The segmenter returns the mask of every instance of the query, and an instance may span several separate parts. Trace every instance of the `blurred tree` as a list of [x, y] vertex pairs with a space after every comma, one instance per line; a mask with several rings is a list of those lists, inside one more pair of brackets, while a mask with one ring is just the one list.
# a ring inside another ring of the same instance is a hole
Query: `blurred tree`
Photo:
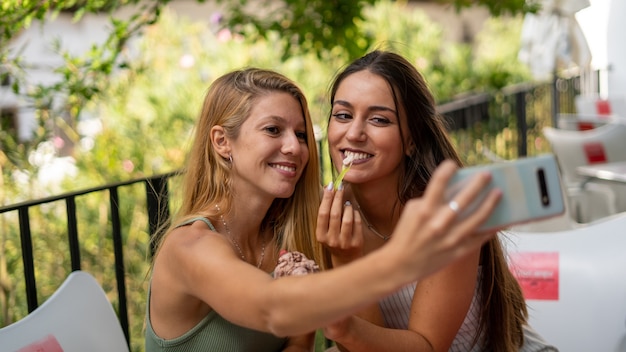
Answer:
[[[217, 0], [217, 2], [224, 5], [226, 9], [225, 26], [241, 34], [249, 34], [247, 27], [254, 27], [258, 36], [266, 38], [273, 33], [280, 33], [283, 45], [282, 54], [284, 58], [300, 53], [314, 52], [321, 58], [326, 54], [337, 51], [347, 53], [349, 59], [353, 59], [362, 55], [371, 44], [374, 36], [372, 32], [360, 31], [360, 24], [364, 21], [363, 10], [375, 4], [379, 0], [284, 0], [280, 1], [272, 0]], [[537, 1], [515, 0], [433, 0], [436, 2], [453, 5], [459, 11], [470, 6], [483, 6], [489, 9], [490, 13], [496, 16], [508, 14], [512, 15], [529, 12], [536, 12], [539, 8]], [[409, 1], [396, 1], [403, 4]]]
[[[0, 136], [0, 166], [4, 177], [14, 169], [31, 169], [27, 159], [38, 144], [50, 138], [52, 127], [61, 125], [68, 136], [75, 136], [76, 122], [81, 111], [93, 97], [106, 91], [109, 75], [117, 70], [126, 68], [127, 64], [121, 55], [131, 37], [141, 32], [144, 27], [158, 21], [162, 8], [173, 0], [53, 0], [43, 1], [3, 0], [0, 6], [0, 81], [9, 82], [14, 93], [27, 100], [35, 111], [38, 127], [30, 140], [18, 140], [13, 130], [3, 127]], [[340, 57], [354, 58], [362, 54], [372, 43], [373, 33], [360, 31], [360, 24], [364, 21], [363, 10], [380, 0], [257, 0], [214, 0], [225, 7], [224, 25], [237, 33], [268, 38], [277, 35], [281, 38], [282, 61], [297, 54], [316, 54], [319, 58]], [[39, 21], [52, 20], [62, 12], [74, 13], [74, 20], [78, 21], [87, 13], [108, 14], [111, 24], [110, 36], [100, 45], [93, 45], [86, 54], [72, 55], [57, 44], [55, 48], [66, 62], [55, 69], [59, 80], [54, 84], [26, 86], [24, 78], [24, 63], [19, 50], [10, 46], [11, 41], [24, 29]], [[537, 6], [534, 1], [514, 0], [434, 0], [444, 3], [452, 4], [458, 9], [471, 6], [486, 6], [495, 15], [536, 11]], [[131, 6], [137, 11], [128, 18], [116, 18], [114, 14], [121, 8]], [[62, 96], [56, 112], [55, 103]], [[201, 3], [206, 0], [196, 0]]]
[[[4, 126], [0, 132], [0, 168], [4, 182], [14, 176], [17, 171], [29, 178], [37, 177], [37, 167], [30, 160], [41, 144], [52, 139], [54, 130], [60, 128], [68, 138], [77, 138], [76, 123], [83, 108], [96, 96], [106, 91], [111, 73], [127, 66], [121, 56], [129, 39], [141, 31], [145, 26], [157, 22], [162, 8], [170, 0], [154, 0], [146, 2], [138, 0], [69, 0], [39, 1], [3, 0], [0, 6], [0, 81], [9, 83], [12, 93], [16, 95], [22, 106], [34, 111], [36, 126], [30, 138], [18, 138], [16, 131]], [[87, 52], [74, 55], [62, 47], [58, 41], [52, 43], [53, 50], [65, 61], [52, 69], [56, 79], [51, 83], [34, 83], [27, 81], [27, 72], [30, 67], [23, 57], [22, 48], [11, 46], [12, 41], [25, 29], [35, 24], [54, 20], [62, 12], [72, 12], [74, 21], [79, 21], [87, 12], [108, 15], [110, 19], [110, 31], [108, 37], [99, 45], [93, 45]], [[112, 14], [121, 7], [134, 5], [135, 12], [126, 19], [117, 19]], [[3, 194], [3, 201], [7, 195]]]
[[522, 13], [534, 13], [538, 11], [540, 7], [539, 0], [436, 0], [437, 2], [453, 4], [458, 11], [464, 8], [475, 6], [482, 6], [487, 8], [493, 16], [524, 14]]

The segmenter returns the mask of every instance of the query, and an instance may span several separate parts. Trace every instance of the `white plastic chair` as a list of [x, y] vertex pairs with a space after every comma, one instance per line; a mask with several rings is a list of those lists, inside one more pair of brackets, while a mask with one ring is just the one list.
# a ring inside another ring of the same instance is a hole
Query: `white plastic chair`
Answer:
[[529, 312], [529, 322], [545, 340], [554, 345], [561, 351], [587, 351], [626, 352], [626, 254], [626, 213], [621, 213], [567, 231], [547, 233], [531, 232], [510, 232], [503, 238], [509, 258], [509, 266], [523, 288]]
[[618, 95], [610, 96], [604, 99], [596, 95], [579, 95], [575, 97], [575, 105], [577, 113], [583, 115], [613, 115], [626, 117], [626, 96]]
[[4, 352], [59, 352], [129, 352], [128, 345], [117, 316], [112, 306], [98, 282], [89, 273], [82, 271], [73, 271], [59, 288], [40, 306], [24, 318], [10, 325], [0, 329], [0, 350]]
[[577, 174], [576, 169], [579, 166], [605, 162], [626, 161], [626, 125], [619, 123], [610, 123], [594, 129], [584, 131], [562, 130], [544, 126], [543, 133], [550, 144], [558, 162], [570, 202], [570, 208], [575, 219], [579, 222], [587, 222], [622, 211], [624, 199], [618, 201], [616, 194], [621, 194], [621, 198], [626, 198], [625, 187], [616, 185], [589, 182], [583, 185], [585, 178]]
[[580, 131], [593, 129], [615, 121], [618, 119], [616, 116], [608, 115], [596, 115], [598, 114], [591, 115], [573, 114], [561, 113], [557, 115], [557, 125], [559, 129], [572, 130], [578, 130]]

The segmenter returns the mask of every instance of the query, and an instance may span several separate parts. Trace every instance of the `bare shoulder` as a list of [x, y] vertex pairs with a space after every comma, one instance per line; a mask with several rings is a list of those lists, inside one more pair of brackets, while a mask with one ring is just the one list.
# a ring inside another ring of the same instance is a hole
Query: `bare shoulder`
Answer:
[[178, 292], [184, 295], [191, 294], [192, 288], [200, 282], [211, 282], [219, 266], [217, 262], [223, 260], [224, 252], [232, 251], [229, 243], [225, 237], [210, 229], [207, 224], [202, 221], [197, 221], [190, 224], [173, 229], [167, 236], [156, 255], [152, 272], [152, 287], [159, 286], [167, 287], [169, 293]]
[[153, 328], [161, 337], [172, 338], [180, 335], [198, 323], [209, 312], [210, 306], [194, 291], [194, 285], [201, 285], [201, 282], [211, 282], [213, 277], [212, 265], [207, 265], [206, 258], [212, 258], [215, 252], [205, 253], [211, 251], [217, 251], [224, 241], [223, 236], [213, 231], [202, 221], [197, 221], [191, 224], [174, 229], [168, 234], [155, 258], [151, 281], [150, 311]]
[[220, 234], [214, 231], [203, 221], [196, 221], [188, 225], [181, 226], [172, 230], [162, 245], [159, 255], [167, 257], [166, 261], [173, 260], [179, 263], [183, 262], [192, 261], [196, 259], [204, 259], [212, 253], [218, 253], [223, 251], [224, 246], [230, 247], [228, 240]]

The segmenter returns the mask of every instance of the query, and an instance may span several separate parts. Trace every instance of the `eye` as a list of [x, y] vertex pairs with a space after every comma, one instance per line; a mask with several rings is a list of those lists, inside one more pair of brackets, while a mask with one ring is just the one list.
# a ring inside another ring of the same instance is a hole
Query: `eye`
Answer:
[[385, 117], [381, 116], [374, 116], [370, 118], [370, 121], [376, 125], [384, 126], [389, 125], [392, 123], [391, 120]]
[[263, 128], [265, 131], [272, 135], [278, 135], [280, 132], [279, 128], [276, 126], [267, 126]]
[[308, 138], [306, 132], [304, 131], [298, 131], [295, 133], [298, 139], [303, 142], [307, 142]]
[[346, 121], [351, 119], [352, 117], [350, 114], [343, 112], [332, 113], [333, 118], [334, 118], [339, 121]]

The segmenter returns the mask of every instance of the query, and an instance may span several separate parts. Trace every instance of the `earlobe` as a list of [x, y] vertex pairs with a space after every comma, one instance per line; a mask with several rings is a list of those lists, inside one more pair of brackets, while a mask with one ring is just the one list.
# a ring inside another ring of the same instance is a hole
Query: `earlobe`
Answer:
[[230, 145], [225, 133], [224, 128], [218, 125], [211, 128], [210, 135], [210, 139], [213, 147], [224, 159], [228, 159], [230, 156]]
[[408, 144], [407, 148], [405, 150], [405, 154], [409, 157], [416, 154], [416, 149], [417, 149], [413, 141], [409, 141]]

